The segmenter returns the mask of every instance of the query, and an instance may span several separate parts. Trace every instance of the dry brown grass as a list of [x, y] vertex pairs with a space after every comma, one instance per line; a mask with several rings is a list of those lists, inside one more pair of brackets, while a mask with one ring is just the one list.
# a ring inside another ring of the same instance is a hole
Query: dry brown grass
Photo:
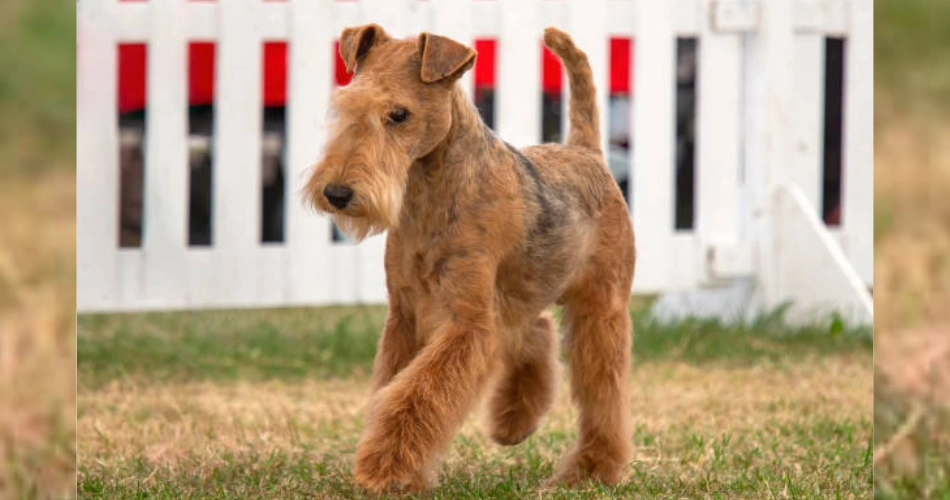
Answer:
[[61, 498], [74, 496], [75, 487], [75, 272], [75, 178], [70, 173], [51, 173], [38, 177], [3, 177], [0, 181], [0, 214], [4, 215], [0, 228], [0, 498], [16, 497]]
[[950, 124], [937, 124], [928, 120], [895, 117], [879, 119], [876, 143], [875, 186], [876, 222], [875, 298], [877, 331], [887, 331], [925, 324], [950, 323], [950, 200]]
[[950, 469], [950, 461], [930, 463], [932, 455], [944, 455], [950, 448], [950, 422], [947, 418], [950, 401], [950, 284], [950, 125], [945, 118], [920, 114], [910, 117], [891, 108], [885, 99], [879, 99], [877, 129], [875, 177], [876, 231], [875, 288], [876, 330], [875, 334], [876, 396], [876, 479], [881, 492], [898, 496], [928, 494]]
[[[361, 380], [331, 380], [327, 381], [238, 383], [202, 382], [152, 385], [144, 382], [118, 381], [79, 395], [79, 462], [92, 470], [123, 470], [130, 460], [141, 458], [167, 475], [185, 466], [210, 470], [244, 455], [263, 456], [281, 452], [294, 456], [305, 455], [316, 461], [331, 455], [349, 463], [363, 425], [363, 407], [367, 399], [368, 383]], [[670, 443], [659, 437], [650, 446], [639, 445], [635, 461], [663, 467], [665, 474], [688, 475], [698, 473], [713, 456], [714, 439], [709, 439], [696, 461], [696, 451], [673, 444], [675, 434], [685, 428], [697, 436], [718, 436], [731, 432], [748, 435], [778, 433], [785, 425], [829, 419], [859, 422], [868, 417], [872, 403], [871, 367], [863, 355], [852, 358], [825, 358], [777, 367], [760, 364], [747, 367], [697, 366], [676, 362], [651, 363], [637, 367], [632, 384], [633, 408], [639, 435], [668, 436]], [[454, 470], [483, 466], [485, 461], [499, 460], [500, 467], [520, 454], [493, 444], [480, 429], [482, 418], [469, 418], [447, 457], [447, 466]], [[571, 429], [575, 414], [563, 382], [553, 410], [545, 419], [538, 435], [563, 435], [564, 429]], [[570, 440], [561, 437], [553, 447], [542, 446], [542, 455], [553, 461]], [[868, 442], [870, 427], [859, 428], [856, 442]], [[782, 438], [789, 445], [806, 443]]]

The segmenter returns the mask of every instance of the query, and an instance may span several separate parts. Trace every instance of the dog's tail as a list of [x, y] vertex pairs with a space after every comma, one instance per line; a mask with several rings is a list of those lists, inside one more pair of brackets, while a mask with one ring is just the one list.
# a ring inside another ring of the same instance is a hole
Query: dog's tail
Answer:
[[547, 27], [544, 33], [544, 43], [557, 55], [564, 65], [567, 71], [570, 89], [570, 124], [566, 144], [601, 151], [599, 115], [596, 99], [596, 93], [591, 68], [585, 53], [576, 47], [569, 35], [553, 27]]

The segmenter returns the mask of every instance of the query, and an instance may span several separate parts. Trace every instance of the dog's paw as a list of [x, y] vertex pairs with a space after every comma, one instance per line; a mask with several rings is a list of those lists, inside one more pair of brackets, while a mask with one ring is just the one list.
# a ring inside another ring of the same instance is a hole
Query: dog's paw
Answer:
[[368, 450], [365, 447], [358, 449], [354, 471], [354, 475], [357, 485], [367, 492], [376, 495], [414, 493], [420, 492], [430, 487], [431, 482], [422, 471], [414, 467], [412, 461], [400, 456], [397, 450], [390, 451], [383, 449]]
[[623, 476], [626, 468], [626, 460], [620, 459], [613, 459], [605, 454], [586, 453], [574, 450], [565, 460], [559, 468], [553, 480], [557, 483], [572, 486], [590, 483], [600, 483], [606, 485], [612, 485], [618, 483]]
[[492, 422], [489, 431], [491, 439], [498, 444], [505, 446], [512, 446], [521, 443], [534, 433], [538, 426], [537, 421], [530, 421], [523, 419], [516, 419], [512, 418], [506, 419], [499, 418]]

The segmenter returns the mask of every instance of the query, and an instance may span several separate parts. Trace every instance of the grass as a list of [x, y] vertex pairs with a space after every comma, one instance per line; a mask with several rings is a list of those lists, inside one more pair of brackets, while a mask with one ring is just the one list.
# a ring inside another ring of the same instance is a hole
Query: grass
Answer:
[[942, 0], [874, 0], [875, 73], [877, 106], [879, 110], [885, 102], [907, 112], [938, 118], [946, 113], [950, 104], [950, 68], [938, 62], [950, 58], [950, 33], [944, 28], [950, 16], [950, 4]]
[[75, 358], [76, 354], [74, 326], [75, 290], [73, 264], [75, 229], [72, 213], [75, 197], [72, 177], [52, 174], [41, 185], [19, 181], [0, 182], [0, 214], [17, 214], [0, 225], [0, 498], [61, 498], [73, 495], [75, 484]]
[[[384, 311], [378, 307], [117, 315], [84, 315], [79, 318], [79, 496], [87, 498], [360, 498], [352, 483], [351, 464], [368, 394], [367, 376]], [[503, 448], [490, 443], [479, 429], [481, 418], [470, 418], [447, 453], [439, 487], [429, 498], [602, 498], [609, 497], [703, 498], [869, 498], [871, 489], [871, 341], [867, 331], [847, 329], [835, 324], [795, 330], [783, 326], [780, 313], [745, 326], [728, 328], [711, 321], [661, 323], [636, 309], [635, 370], [631, 381], [638, 453], [625, 481], [617, 487], [591, 487], [576, 493], [546, 484], [558, 460], [574, 441], [574, 414], [563, 382], [556, 405], [536, 434], [517, 447]]]
[[950, 498], [950, 397], [950, 356], [940, 356], [950, 339], [950, 240], [950, 69], [943, 63], [950, 55], [950, 32], [943, 28], [950, 20], [950, 4], [942, 0], [876, 0], [875, 5], [876, 162], [875, 169], [875, 299], [876, 310], [875, 403], [875, 488], [878, 499]]
[[75, 282], [75, 21], [75, 1], [65, 0], [34, 1], [7, 0], [0, 2], [0, 118], [0, 314], [0, 498], [70, 498], [75, 496], [76, 473]]
[[4, 0], [0, 6], [0, 45], [6, 49], [0, 52], [0, 158], [0, 181], [11, 176], [37, 176], [53, 171], [65, 173], [73, 170], [75, 150], [76, 68], [76, 2], [69, 0], [46, 0], [42, 2], [27, 0]]
[[[212, 311], [80, 316], [78, 323], [82, 338], [78, 347], [80, 383], [82, 387], [97, 388], [120, 377], [160, 381], [301, 379], [311, 377], [325, 378], [367, 375], [384, 319], [385, 307], [362, 307], [358, 308], [286, 309], [278, 311]], [[636, 332], [635, 357], [642, 362], [677, 359], [696, 364], [723, 362], [739, 365], [831, 354], [848, 355], [856, 346], [871, 349], [870, 329], [848, 329], [838, 323], [793, 329], [784, 326], [781, 314], [767, 315], [747, 325], [725, 327], [716, 320], [687, 320], [665, 323], [654, 320], [644, 311], [635, 312]]]

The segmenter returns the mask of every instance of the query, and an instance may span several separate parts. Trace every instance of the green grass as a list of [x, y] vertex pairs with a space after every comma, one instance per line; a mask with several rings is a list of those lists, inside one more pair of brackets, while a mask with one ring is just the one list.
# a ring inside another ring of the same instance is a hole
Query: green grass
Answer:
[[381, 308], [357, 308], [353, 309], [288, 309], [269, 311], [214, 311], [117, 315], [81, 315], [78, 320], [79, 336], [78, 358], [81, 384], [94, 386], [109, 380], [128, 376], [161, 380], [298, 378], [311, 376], [332, 377], [366, 374], [375, 352], [376, 342], [383, 325], [385, 310]]
[[[712, 435], [686, 428], [655, 434], [639, 431], [635, 437], [638, 446], [647, 447], [672, 435], [674, 440], [664, 443], [666, 451], [677, 455], [677, 464], [667, 467], [657, 463], [635, 462], [627, 480], [619, 486], [592, 485], [578, 491], [553, 488], [545, 484], [554, 472], [550, 455], [564, 453], [574, 438], [569, 434], [535, 436], [508, 453], [488, 460], [479, 453], [480, 446], [456, 438], [453, 464], [442, 467], [443, 484], [423, 498], [439, 499], [602, 498], [870, 498], [870, 445], [856, 436], [867, 433], [868, 421], [821, 420], [811, 424], [792, 424], [744, 435], [727, 433]], [[366, 498], [353, 484], [347, 455], [278, 452], [264, 455], [226, 456], [211, 466], [199, 460], [183, 463], [174, 471], [135, 457], [110, 469], [81, 466], [79, 487], [80, 498], [209, 498]], [[702, 463], [703, 470], [684, 474], [690, 463]], [[805, 443], [805, 448], [790, 443]]]
[[878, 95], [890, 100], [899, 108], [911, 107], [915, 113], [927, 115], [946, 114], [950, 103], [950, 67], [942, 63], [950, 58], [950, 30], [945, 29], [950, 19], [950, 3], [943, 0], [876, 0], [874, 4], [875, 12], [875, 82]]
[[5, 0], [0, 6], [0, 46], [5, 48], [0, 53], [0, 154], [5, 161], [0, 162], [0, 177], [8, 175], [33, 175], [56, 169], [73, 169], [75, 156], [76, 96], [76, 2], [71, 0], [45, 0], [41, 2], [26, 0]]
[[[78, 320], [79, 335], [78, 352], [80, 382], [83, 387], [96, 387], [111, 380], [126, 377], [171, 381], [230, 379], [280, 379], [310, 377], [336, 377], [367, 374], [385, 318], [385, 308], [360, 308], [241, 310], [111, 315], [81, 315]], [[872, 343], [870, 329], [849, 328], [833, 320], [826, 325], [792, 328], [785, 326], [781, 310], [745, 324], [727, 327], [715, 320], [658, 321], [642, 310], [632, 314], [635, 326], [634, 357], [639, 362], [679, 359], [692, 363], [717, 362], [743, 364], [846, 354], [856, 349], [870, 353]]]

